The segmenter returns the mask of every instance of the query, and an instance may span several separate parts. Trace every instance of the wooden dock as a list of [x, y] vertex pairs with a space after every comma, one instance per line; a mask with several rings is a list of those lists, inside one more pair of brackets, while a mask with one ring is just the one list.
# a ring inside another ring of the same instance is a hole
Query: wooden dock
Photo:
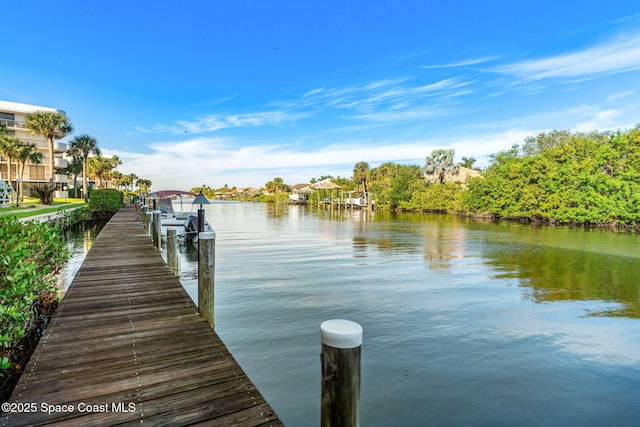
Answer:
[[9, 403], [16, 412], [9, 413], [3, 409], [0, 421], [2, 426], [144, 424], [151, 425], [266, 426], [282, 424], [273, 410], [240, 367], [217, 335], [198, 313], [198, 309], [152, 245], [133, 208], [128, 207], [119, 211], [100, 233], [45, 332], [11, 397]]

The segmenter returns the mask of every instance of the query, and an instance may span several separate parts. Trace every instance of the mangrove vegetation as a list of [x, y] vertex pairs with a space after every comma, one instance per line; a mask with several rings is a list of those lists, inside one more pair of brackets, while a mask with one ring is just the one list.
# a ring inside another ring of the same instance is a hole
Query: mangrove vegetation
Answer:
[[[606, 226], [638, 229], [640, 222], [640, 125], [628, 131], [604, 132], [575, 132], [555, 130], [527, 138], [522, 145], [515, 145], [490, 157], [490, 164], [483, 170], [471, 168], [476, 159], [464, 157], [461, 163], [454, 163], [454, 150], [434, 150], [425, 160], [425, 165], [407, 165], [388, 162], [371, 169], [365, 161], [355, 164], [353, 178], [324, 177], [341, 186], [342, 191], [366, 191], [377, 208], [393, 210], [426, 211], [527, 222], [589, 226]], [[291, 189], [277, 177], [266, 186], [268, 196], [260, 195], [262, 201], [283, 200], [277, 196]], [[321, 195], [311, 194], [309, 201], [313, 203]]]

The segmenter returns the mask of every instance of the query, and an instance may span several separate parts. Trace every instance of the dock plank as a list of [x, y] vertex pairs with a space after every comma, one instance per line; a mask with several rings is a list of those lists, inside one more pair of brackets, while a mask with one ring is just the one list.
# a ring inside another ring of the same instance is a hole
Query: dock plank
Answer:
[[[199, 316], [197, 308], [156, 250], [133, 209], [129, 207], [117, 212], [98, 236], [45, 332], [8, 403], [30, 403], [35, 410], [1, 414], [1, 426], [72, 425], [164, 425], [281, 426], [282, 422], [205, 320]], [[48, 413], [42, 410], [48, 405], [69, 405], [66, 411], [58, 410]]]

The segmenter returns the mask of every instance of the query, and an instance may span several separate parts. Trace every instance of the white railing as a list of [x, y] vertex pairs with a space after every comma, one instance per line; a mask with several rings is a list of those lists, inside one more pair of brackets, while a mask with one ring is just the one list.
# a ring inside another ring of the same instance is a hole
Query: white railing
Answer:
[[68, 162], [67, 159], [61, 158], [54, 158], [54, 167], [57, 168], [65, 168], [68, 166]]
[[7, 128], [26, 128], [26, 126], [24, 122], [16, 121], [18, 120], [6, 119], [0, 119], [0, 122], [2, 122], [6, 124]]

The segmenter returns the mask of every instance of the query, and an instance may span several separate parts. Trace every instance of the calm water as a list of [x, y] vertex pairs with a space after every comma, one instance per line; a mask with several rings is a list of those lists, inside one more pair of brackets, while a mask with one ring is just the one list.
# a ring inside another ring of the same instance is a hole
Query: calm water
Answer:
[[[216, 331], [287, 426], [319, 426], [320, 400], [320, 322], [335, 318], [350, 319], [363, 325], [361, 418], [363, 426], [482, 425], [639, 425], [640, 415], [640, 235], [478, 222], [436, 215], [322, 211], [244, 203], [214, 203], [205, 207], [207, 218], [216, 229]], [[195, 253], [182, 249], [182, 281], [192, 298], [197, 298]]]
[[58, 286], [63, 293], [67, 290], [77, 272], [81, 266], [96, 237], [105, 224], [101, 222], [88, 225], [77, 225], [65, 230], [64, 235], [67, 249], [71, 252], [71, 257], [69, 261], [61, 270], [58, 276]]

